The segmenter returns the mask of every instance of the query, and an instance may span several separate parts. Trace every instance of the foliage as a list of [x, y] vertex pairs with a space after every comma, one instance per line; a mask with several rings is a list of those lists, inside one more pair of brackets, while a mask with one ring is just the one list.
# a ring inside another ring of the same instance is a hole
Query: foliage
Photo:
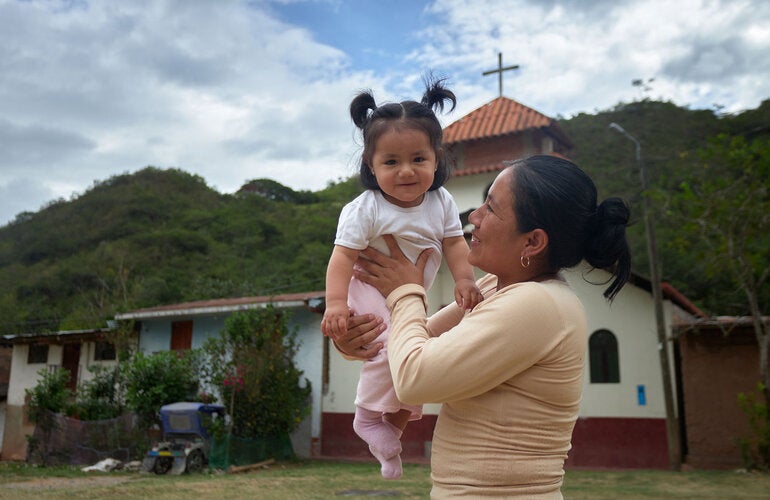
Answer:
[[317, 201], [317, 194], [307, 191], [302, 191], [298, 192], [271, 179], [263, 178], [249, 181], [240, 189], [239, 194], [246, 195], [252, 194], [263, 197], [270, 200], [287, 202], [301, 204], [309, 204]]
[[746, 469], [751, 470], [762, 470], [767, 471], [770, 467], [770, 419], [768, 419], [768, 403], [761, 399], [766, 389], [761, 382], [757, 386], [756, 394], [752, 393], [746, 394], [741, 392], [738, 396], [739, 405], [748, 418], [751, 435], [740, 439], [739, 444]]
[[[698, 151], [687, 174], [683, 177], [678, 190], [669, 195], [671, 219], [679, 223], [680, 231], [672, 241], [697, 260], [706, 276], [726, 278], [738, 293], [733, 295], [732, 301], [743, 306], [738, 313], [752, 318], [759, 351], [759, 372], [766, 405], [770, 405], [770, 374], [767, 369], [770, 346], [770, 326], [763, 318], [770, 308], [770, 207], [770, 138], [757, 138], [750, 141], [741, 136], [730, 136], [723, 134], [711, 139], [706, 146]], [[770, 427], [770, 416], [766, 415], [766, 425]], [[723, 291], [723, 297], [731, 297], [728, 292]]]
[[70, 376], [70, 372], [62, 368], [52, 370], [42, 369], [37, 372], [39, 378], [36, 386], [31, 389], [25, 389], [25, 394], [28, 399], [27, 408], [27, 414], [30, 421], [39, 425], [45, 425], [45, 417], [49, 412], [58, 413], [65, 413], [72, 399], [73, 393], [68, 387]]
[[[130, 175], [126, 173], [95, 184], [86, 192], [70, 200], [59, 200], [36, 213], [25, 214], [0, 230], [0, 334], [96, 328], [123, 311], [169, 303], [224, 297], [273, 294], [323, 289], [326, 262], [331, 252], [338, 214], [348, 195], [355, 190], [355, 182], [338, 183], [319, 193], [296, 192], [273, 181], [261, 180], [261, 184], [276, 196], [222, 195], [207, 186], [201, 178], [176, 169], [162, 170], [150, 167]], [[299, 268], [303, 275], [297, 278], [292, 274]]]
[[30, 421], [34, 423], [42, 432], [43, 439], [40, 443], [35, 439], [28, 438], [28, 456], [38, 455], [44, 465], [48, 462], [48, 438], [55, 429], [55, 414], [66, 412], [72, 400], [72, 392], [68, 387], [70, 372], [62, 368], [52, 370], [42, 369], [38, 371], [39, 380], [36, 386], [31, 389], [25, 389], [25, 394], [28, 399], [27, 408], [27, 414]]
[[173, 351], [160, 351], [148, 356], [138, 351], [129, 362], [123, 364], [123, 375], [125, 379], [126, 407], [136, 413], [141, 426], [149, 427], [155, 424], [160, 425], [159, 410], [163, 405], [181, 401], [193, 401], [197, 399], [199, 380], [199, 351], [191, 350], [182, 355]]
[[258, 437], [279, 435], [292, 432], [309, 412], [310, 381], [305, 379], [304, 386], [300, 386], [302, 373], [294, 364], [294, 357], [298, 348], [295, 332], [289, 331], [287, 324], [287, 313], [272, 306], [235, 313], [227, 319], [219, 337], [209, 338], [204, 346], [204, 372], [208, 383], [218, 391], [220, 399], [228, 406], [231, 422], [231, 434], [241, 437]]
[[[100, 327], [118, 312], [162, 304], [216, 298], [323, 290], [326, 265], [332, 249], [337, 219], [342, 206], [362, 191], [356, 177], [340, 180], [315, 193], [297, 192], [269, 179], [255, 179], [259, 194], [249, 195], [247, 188], [235, 195], [221, 194], [208, 186], [203, 179], [180, 170], [148, 167], [134, 173], [112, 176], [69, 200], [55, 200], [37, 212], [24, 212], [0, 231], [0, 333], [6, 334]], [[756, 108], [732, 115], [678, 107], [672, 103], [641, 100], [589, 114], [583, 113], [558, 122], [577, 147], [569, 155], [595, 179], [601, 196], [620, 195], [631, 203], [633, 221], [641, 220], [641, 192], [632, 143], [608, 129], [609, 122], [617, 122], [639, 140], [652, 187], [664, 194], [679, 190], [684, 176], [697, 167], [697, 150], [719, 134], [744, 137], [748, 144], [769, 137], [770, 99]], [[681, 232], [680, 221], [668, 216], [676, 210], [664, 202], [653, 204], [663, 277], [704, 310], [713, 314], [745, 314], [745, 300], [725, 273], [712, 273], [677, 241]], [[634, 270], [643, 274], [648, 267], [643, 223], [629, 228]]]
[[122, 369], [117, 365], [110, 367], [99, 365], [93, 365], [88, 368], [94, 375], [92, 379], [82, 382], [78, 387], [76, 393], [76, 403], [69, 414], [82, 420], [101, 420], [115, 418], [123, 414], [125, 409], [124, 405], [125, 399], [124, 391], [125, 387], [122, 378]]
[[770, 245], [770, 139], [747, 140], [741, 136], [729, 136], [723, 134], [710, 140], [705, 147], [697, 151], [687, 172], [680, 182], [677, 190], [669, 194], [668, 218], [681, 229], [670, 241], [682, 251], [689, 253], [703, 265], [702, 269], [708, 277], [728, 276], [743, 295], [743, 303], [748, 304], [757, 301], [756, 306], [749, 306], [735, 312], [739, 314], [752, 314], [754, 309], [767, 311], [770, 307], [770, 289], [767, 285], [770, 271], [770, 255], [767, 251]]

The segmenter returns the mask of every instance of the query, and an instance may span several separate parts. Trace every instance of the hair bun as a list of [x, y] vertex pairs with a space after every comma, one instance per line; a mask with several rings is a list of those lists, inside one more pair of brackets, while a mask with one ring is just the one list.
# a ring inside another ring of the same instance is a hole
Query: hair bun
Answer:
[[358, 128], [363, 130], [372, 112], [376, 110], [377, 106], [371, 90], [367, 90], [359, 93], [352, 101], [350, 105], [350, 115], [353, 122]]
[[430, 75], [423, 78], [426, 88], [426, 90], [421, 100], [421, 104], [428, 106], [435, 111], [437, 110], [443, 113], [444, 109], [445, 101], [450, 101], [452, 106], [449, 112], [454, 111], [456, 104], [456, 97], [454, 93], [444, 87], [445, 78], [435, 79]]
[[597, 208], [596, 217], [595, 221], [600, 227], [605, 225], [612, 226], [620, 225], [624, 227], [627, 226], [630, 218], [630, 210], [626, 203], [621, 198], [612, 197], [601, 202]]
[[622, 199], [614, 197], [607, 199], [600, 203], [594, 216], [588, 220], [592, 227], [587, 228], [587, 239], [585, 249], [585, 259], [593, 268], [614, 269], [617, 277], [604, 293], [605, 297], [613, 297], [627, 280], [630, 273], [630, 263], [631, 257], [626, 237], [626, 230], [630, 217], [630, 208]]

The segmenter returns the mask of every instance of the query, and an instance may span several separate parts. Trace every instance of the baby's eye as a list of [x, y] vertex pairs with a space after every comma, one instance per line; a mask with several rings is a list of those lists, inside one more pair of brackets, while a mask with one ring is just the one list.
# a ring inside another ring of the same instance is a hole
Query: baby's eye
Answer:
[[416, 163], [420, 163], [425, 161], [427, 160], [423, 157], [420, 156], [416, 157], [414, 159], [415, 164]]
[[392, 159], [385, 161], [385, 165], [389, 165], [391, 166], [396, 164], [397, 163], [396, 160]]

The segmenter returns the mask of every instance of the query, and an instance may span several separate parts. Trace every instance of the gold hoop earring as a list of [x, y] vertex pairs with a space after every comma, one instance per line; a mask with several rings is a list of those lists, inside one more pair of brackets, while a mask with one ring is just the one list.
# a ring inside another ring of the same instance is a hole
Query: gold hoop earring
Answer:
[[524, 268], [528, 268], [530, 264], [530, 257], [528, 256], [521, 255], [520, 260], [521, 266]]

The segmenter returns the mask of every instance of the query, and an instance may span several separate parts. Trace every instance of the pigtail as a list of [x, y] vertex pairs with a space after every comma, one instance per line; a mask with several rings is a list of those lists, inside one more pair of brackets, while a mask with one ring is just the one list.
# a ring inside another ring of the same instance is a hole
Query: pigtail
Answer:
[[377, 105], [370, 89], [358, 94], [353, 100], [350, 105], [350, 115], [353, 122], [359, 129], [363, 130], [370, 116], [370, 111], [377, 110]]
[[443, 113], [445, 104], [445, 101], [450, 101], [452, 106], [449, 112], [454, 111], [456, 104], [456, 97], [454, 93], [444, 87], [445, 78], [435, 79], [431, 74], [423, 78], [426, 88], [426, 90], [421, 100], [421, 104], [427, 106], [435, 111], [437, 110]]
[[595, 268], [612, 270], [615, 278], [608, 288], [604, 291], [604, 296], [611, 301], [630, 277], [631, 257], [626, 235], [626, 228], [629, 222], [630, 210], [628, 206], [622, 199], [613, 197], [607, 199], [600, 203], [594, 215], [588, 219], [587, 237], [585, 248], [585, 258], [588, 263]]

